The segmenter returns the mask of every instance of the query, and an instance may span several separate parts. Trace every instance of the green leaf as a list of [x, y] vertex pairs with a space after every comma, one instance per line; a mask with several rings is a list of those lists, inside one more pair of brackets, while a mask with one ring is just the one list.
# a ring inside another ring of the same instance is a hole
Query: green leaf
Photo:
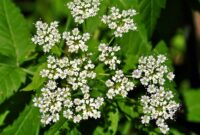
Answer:
[[14, 66], [4, 65], [0, 65], [0, 103], [1, 103], [8, 97], [9, 97], [20, 87], [21, 83], [25, 82], [25, 79], [26, 75], [23, 71], [23, 70], [19, 68]]
[[166, 1], [167, 0], [139, 0], [139, 14], [140, 14], [142, 18], [142, 22], [144, 23], [147, 30], [148, 36], [151, 36], [152, 35], [158, 19], [160, 15], [161, 11], [161, 9], [165, 7]]
[[4, 121], [6, 118], [6, 117], [9, 113], [8, 109], [7, 111], [6, 111], [2, 114], [0, 114], [0, 126], [4, 125]]
[[183, 94], [185, 102], [187, 109], [187, 117], [188, 121], [195, 122], [200, 122], [200, 103], [199, 105], [200, 101], [200, 89], [194, 89], [196, 90], [189, 89], [187, 89], [183, 91]]
[[61, 118], [58, 122], [51, 126], [51, 128], [47, 131], [46, 131], [44, 135], [54, 135], [59, 133], [59, 131], [62, 127], [66, 121], [66, 119], [65, 118]]
[[117, 131], [118, 127], [119, 117], [119, 111], [117, 109], [113, 110], [115, 111], [109, 112], [108, 117], [109, 122], [110, 120], [110, 126], [109, 124], [108, 131], [112, 134], [110, 135], [115, 135]]
[[117, 108], [110, 108], [109, 112], [107, 113], [109, 114], [104, 113], [106, 114], [105, 121], [104, 125], [100, 126], [97, 126], [93, 133], [93, 135], [115, 135], [117, 131], [118, 127], [119, 117], [119, 112]]
[[167, 54], [168, 52], [168, 48], [165, 43], [164, 41], [160, 41], [156, 46], [154, 49], [154, 52], [158, 54]]
[[13, 61], [16, 66], [18, 66], [25, 61], [28, 57], [30, 53], [34, 48], [30, 41], [29, 31], [28, 26], [25, 20], [21, 14], [20, 13], [19, 9], [9, 0], [1, 0], [0, 3], [0, 44], [0, 54], [9, 57]]
[[146, 31], [143, 26], [138, 26], [138, 31], [132, 31], [128, 33], [123, 35], [123, 38], [117, 39], [117, 41], [121, 47], [122, 55], [125, 55], [125, 57], [124, 64], [125, 62], [124, 68], [123, 66], [125, 72], [126, 72], [131, 69], [133, 69], [136, 65], [139, 57], [142, 55], [149, 53], [150, 49], [151, 51], [151, 46], [148, 41], [146, 34]]
[[2, 133], [0, 134], [3, 135], [39, 135], [40, 123], [39, 117], [37, 116], [39, 116], [39, 112], [36, 108], [31, 105], [29, 107], [28, 105], [25, 109], [20, 115], [14, 122], [12, 125], [4, 129]]
[[7, 98], [11, 96], [17, 90], [18, 90], [21, 85], [21, 83], [25, 82], [26, 75], [24, 71], [20, 66], [22, 63], [29, 59], [30, 52], [34, 50], [34, 45], [31, 44], [30, 37], [29, 29], [27, 24], [24, 18], [21, 14], [18, 8], [9, 0], [1, 0], [0, 3], [0, 65], [0, 75], [1, 73], [0, 80], [0, 103], [1, 103]]
[[128, 121], [124, 122], [124, 123], [119, 125], [118, 131], [119, 131], [121, 135], [129, 135], [130, 133], [131, 127], [132, 129], [131, 121]]
[[126, 100], [127, 101], [119, 101], [117, 102], [119, 107], [122, 112], [123, 112], [129, 117], [133, 119], [134, 118], [139, 117], [139, 115], [138, 111], [135, 110], [136, 108], [135, 109], [136, 103], [135, 101], [131, 101], [131, 103]]
[[31, 83], [21, 90], [26, 91], [30, 91], [39, 89], [42, 85], [44, 83], [45, 79], [40, 76], [40, 72], [44, 67], [45, 69], [46, 64], [41, 64], [43, 65], [38, 66], [37, 70], [36, 70], [32, 79]]
[[105, 14], [107, 6], [108, 6], [109, 2], [108, 0], [101, 0], [100, 9], [98, 12], [98, 13], [95, 17], [91, 17], [86, 20], [84, 25], [86, 33], [87, 32], [92, 33], [96, 30], [97, 30], [101, 23], [101, 21], [100, 21], [102, 16]]
[[73, 128], [68, 134], [69, 135], [81, 135], [81, 133], [77, 128]]

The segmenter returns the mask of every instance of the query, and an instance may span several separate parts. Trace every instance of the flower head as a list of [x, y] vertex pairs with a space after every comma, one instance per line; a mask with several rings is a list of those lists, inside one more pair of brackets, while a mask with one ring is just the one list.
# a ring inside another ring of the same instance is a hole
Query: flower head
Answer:
[[43, 51], [45, 52], [49, 52], [50, 50], [55, 44], [60, 42], [61, 36], [57, 28], [58, 26], [58, 22], [56, 21], [50, 23], [50, 25], [46, 24], [48, 23], [44, 23], [41, 21], [37, 21], [35, 25], [37, 30], [36, 35], [33, 36], [32, 41], [36, 44], [43, 46]]
[[118, 95], [121, 95], [122, 97], [126, 97], [129, 91], [133, 90], [134, 86], [135, 86], [133, 82], [129, 81], [129, 79], [124, 75], [122, 70], [117, 70], [116, 72], [115, 70], [115, 75], [111, 77], [113, 78], [107, 80], [106, 82], [106, 86], [109, 88], [107, 94], [106, 94], [109, 99], [114, 99], [112, 98]]
[[75, 22], [80, 24], [84, 22], [84, 20], [90, 17], [96, 16], [98, 11], [99, 11], [100, 0], [73, 0], [73, 1], [68, 3], [67, 5], [68, 7], [71, 11], [71, 13], [75, 20]]
[[100, 44], [98, 49], [101, 53], [99, 56], [99, 60], [102, 62], [104, 62], [104, 64], [109, 66], [110, 69], [114, 70], [116, 69], [116, 65], [121, 63], [121, 61], [117, 58], [116, 53], [120, 50], [120, 46], [116, 46], [112, 47], [107, 45], [103, 43]]
[[149, 95], [145, 95], [141, 97], [141, 104], [142, 102], [144, 116], [142, 116], [142, 123], [146, 123], [148, 124], [150, 120], [156, 120], [156, 124], [160, 129], [162, 133], [166, 134], [166, 133], [169, 129], [167, 124], [166, 123], [167, 120], [169, 119], [173, 119], [174, 116], [180, 105], [173, 100], [171, 99], [174, 97], [171, 91], [165, 91], [163, 87], [159, 87], [161, 88], [157, 88], [153, 93]]
[[110, 29], [114, 30], [114, 33], [115, 37], [122, 37], [123, 33], [126, 33], [130, 31], [128, 30], [133, 30], [133, 31], [137, 29], [136, 25], [133, 20], [133, 15], [134, 17], [136, 15], [136, 11], [134, 9], [124, 10], [121, 12], [120, 11], [118, 8], [114, 7], [112, 7], [109, 12], [109, 15], [105, 15], [102, 17], [102, 21], [105, 25], [106, 23]]
[[166, 56], [162, 55], [157, 55], [159, 56], [143, 56], [139, 58], [139, 63], [138, 68], [133, 71], [132, 76], [132, 77], [136, 79], [140, 79], [140, 81], [144, 86], [155, 85], [164, 85], [164, 84], [167, 78], [168, 79], [171, 81], [173, 80], [174, 76], [175, 75], [171, 72], [169, 70], [166, 64], [165, 63], [167, 59]]
[[86, 43], [90, 38], [90, 34], [88, 33], [84, 33], [81, 35], [79, 30], [77, 29], [79, 28], [75, 28], [71, 31], [73, 32], [64, 32], [63, 35], [63, 39], [67, 40], [66, 41], [66, 45], [68, 46], [68, 51], [71, 53], [78, 53], [79, 49], [80, 50], [84, 52], [86, 52], [88, 49], [88, 45], [87, 47]]

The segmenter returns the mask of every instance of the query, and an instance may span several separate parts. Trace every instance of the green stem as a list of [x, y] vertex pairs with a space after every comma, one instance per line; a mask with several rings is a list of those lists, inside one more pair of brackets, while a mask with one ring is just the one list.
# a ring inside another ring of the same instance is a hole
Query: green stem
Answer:
[[83, 27], [83, 32], [86, 32], [86, 21], [84, 21], [82, 25]]
[[110, 76], [110, 74], [102, 73], [98, 73], [98, 75], [103, 76]]
[[35, 73], [27, 69], [23, 68], [22, 69], [23, 71], [28, 74], [33, 76], [34, 74]]
[[101, 79], [98, 79], [100, 82], [104, 83], [106, 82]]
[[133, 77], [130, 75], [126, 75], [126, 77], [131, 78]]
[[109, 46], [111, 44], [115, 37], [112, 37], [108, 44]]

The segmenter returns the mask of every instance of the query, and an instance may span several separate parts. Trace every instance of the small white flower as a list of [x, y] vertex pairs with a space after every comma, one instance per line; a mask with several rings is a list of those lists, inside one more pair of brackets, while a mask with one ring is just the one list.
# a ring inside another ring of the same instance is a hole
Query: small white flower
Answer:
[[48, 81], [47, 85], [47, 89], [48, 88], [52, 90], [54, 90], [57, 86], [55, 81], [50, 81], [52, 80]]
[[132, 76], [134, 78], [140, 78], [142, 74], [142, 71], [137, 69], [133, 71]]
[[108, 87], [112, 87], [114, 84], [111, 80], [107, 80], [106, 83], [107, 88]]
[[167, 76], [167, 78], [171, 81], [174, 79], [175, 75], [171, 72], [169, 72]]
[[40, 73], [41, 76], [43, 77], [47, 77], [49, 73], [49, 70], [43, 69]]
[[162, 125], [164, 126], [160, 127], [160, 131], [164, 134], [166, 134], [169, 130], [169, 129], [168, 125]]
[[141, 117], [141, 122], [144, 124], [148, 124], [150, 121], [150, 117], [146, 115]]
[[160, 127], [164, 126], [165, 122], [164, 124], [164, 119], [160, 118], [156, 120], [156, 124], [159, 128]]
[[76, 117], [75, 115], [73, 119], [74, 123], [79, 123], [80, 122], [82, 118], [81, 119], [81, 115], [77, 115]]

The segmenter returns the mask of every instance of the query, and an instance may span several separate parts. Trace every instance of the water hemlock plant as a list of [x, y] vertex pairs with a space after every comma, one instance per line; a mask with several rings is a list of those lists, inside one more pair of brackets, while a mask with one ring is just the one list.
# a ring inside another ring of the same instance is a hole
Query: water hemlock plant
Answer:
[[[45, 125], [56, 123], [60, 120], [60, 116], [66, 118], [66, 121], [72, 121], [76, 123], [93, 118], [98, 119], [101, 117], [103, 108], [110, 105], [106, 102], [113, 102], [117, 97], [128, 98], [128, 93], [137, 93], [136, 87], [142, 84], [145, 94], [139, 97], [142, 108], [141, 124], [150, 124], [151, 119], [157, 125], [162, 133], [166, 134], [169, 130], [166, 120], [170, 119], [174, 120], [174, 116], [179, 106], [177, 102], [173, 100], [174, 94], [165, 84], [174, 80], [174, 75], [167, 66], [166, 61], [168, 60], [166, 54], [156, 54], [152, 53], [148, 55], [141, 55], [138, 60], [138, 66], [133, 68], [127, 72], [123, 72], [123, 58], [120, 53], [122, 44], [115, 44], [118, 42], [111, 42], [116, 38], [123, 38], [123, 35], [131, 31], [141, 32], [139, 31], [133, 17], [138, 14], [135, 9], [120, 10], [120, 9], [114, 6], [112, 7], [108, 7], [108, 14], [103, 15], [99, 18], [98, 23], [103, 22], [112, 32], [113, 38], [110, 39], [110, 42], [101, 42], [98, 46], [95, 59], [92, 58], [94, 52], [89, 49], [88, 42], [93, 36], [92, 33], [83, 32], [77, 27], [76, 27], [71, 30], [60, 33], [58, 29], [59, 23], [56, 21], [49, 24], [38, 20], [35, 24], [36, 30], [36, 35], [33, 36], [32, 41], [36, 44], [42, 47], [47, 59], [46, 67], [40, 71], [40, 76], [46, 79], [40, 94], [33, 99], [34, 106], [38, 107], [41, 114], [41, 122]], [[67, 4], [77, 26], [81, 24], [86, 23], [86, 20], [97, 15], [101, 4], [101, 0], [73, 0]], [[55, 56], [51, 51], [54, 46], [60, 47], [59, 49], [63, 50], [61, 56]], [[105, 86], [103, 90], [96, 88], [96, 83], [100, 83]], [[96, 71], [99, 65], [102, 65], [102, 73]], [[100, 93], [94, 96], [93, 97], [92, 93], [97, 90]], [[61, 47], [58, 45], [64, 40], [64, 46]]]

